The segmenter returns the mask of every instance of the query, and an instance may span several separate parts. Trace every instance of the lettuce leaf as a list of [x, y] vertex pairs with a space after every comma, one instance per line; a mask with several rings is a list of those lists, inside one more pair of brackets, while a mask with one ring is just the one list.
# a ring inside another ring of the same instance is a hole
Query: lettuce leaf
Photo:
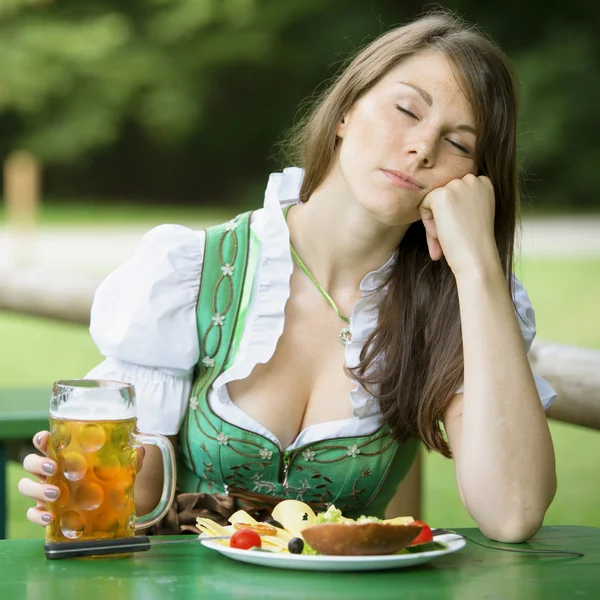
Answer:
[[351, 520], [343, 517], [341, 510], [336, 508], [332, 503], [325, 512], [317, 513], [316, 518], [314, 524], [316, 525], [328, 523], [328, 524], [346, 522], [350, 522]]

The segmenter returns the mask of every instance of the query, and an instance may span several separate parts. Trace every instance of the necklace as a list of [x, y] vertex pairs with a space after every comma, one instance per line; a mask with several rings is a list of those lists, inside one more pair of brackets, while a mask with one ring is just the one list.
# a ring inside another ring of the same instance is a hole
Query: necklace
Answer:
[[290, 242], [290, 249], [294, 260], [299, 266], [335, 311], [339, 318], [347, 324], [347, 325], [340, 330], [338, 336], [341, 342], [346, 345], [352, 341], [352, 334], [349, 326], [350, 318], [343, 315], [342, 314], [334, 301], [324, 288], [318, 283], [312, 274], [308, 269], [295, 250]]

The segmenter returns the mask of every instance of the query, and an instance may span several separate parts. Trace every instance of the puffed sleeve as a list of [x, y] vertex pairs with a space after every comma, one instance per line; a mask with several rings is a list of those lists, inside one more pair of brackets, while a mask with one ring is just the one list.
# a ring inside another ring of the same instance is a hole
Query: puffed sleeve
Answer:
[[[525, 348], [528, 353], [536, 334], [536, 322], [534, 310], [526, 290], [520, 280], [513, 274], [512, 276], [513, 298], [517, 320], [522, 335]], [[534, 373], [534, 379], [542, 405], [546, 409], [550, 406], [557, 396], [556, 392], [546, 380]], [[464, 389], [463, 385], [455, 393], [462, 393]]]
[[134, 384], [137, 398], [138, 428], [143, 432], [173, 435], [178, 434], [186, 409], [192, 381], [192, 375], [199, 353], [196, 325], [196, 308], [204, 251], [204, 232], [175, 225], [162, 225], [148, 232], [142, 239], [134, 256], [109, 275], [102, 283], [96, 292], [91, 310], [90, 333], [105, 361], [93, 369], [86, 377], [119, 380]]
[[[520, 280], [513, 273], [513, 296], [518, 323], [522, 334], [526, 351], [529, 352], [536, 334], [536, 324], [535, 313], [526, 290]], [[547, 381], [538, 375], [534, 374], [535, 383], [544, 409], [547, 409], [557, 397], [557, 393]]]

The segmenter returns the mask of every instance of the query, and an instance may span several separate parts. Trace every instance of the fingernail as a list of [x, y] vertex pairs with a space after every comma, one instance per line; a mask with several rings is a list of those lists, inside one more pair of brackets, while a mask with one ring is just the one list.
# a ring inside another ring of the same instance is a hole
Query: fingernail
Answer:
[[41, 515], [41, 520], [45, 523], [50, 523], [52, 520], [52, 516], [49, 514], [46, 513]]
[[54, 489], [47, 489], [44, 493], [45, 497], [50, 500], [55, 500], [58, 496], [58, 490]]
[[35, 442], [36, 446], [39, 446], [43, 437], [43, 433], [38, 433], [35, 438]]
[[43, 463], [42, 468], [43, 472], [49, 475], [51, 475], [54, 473], [55, 469], [54, 465], [51, 463]]

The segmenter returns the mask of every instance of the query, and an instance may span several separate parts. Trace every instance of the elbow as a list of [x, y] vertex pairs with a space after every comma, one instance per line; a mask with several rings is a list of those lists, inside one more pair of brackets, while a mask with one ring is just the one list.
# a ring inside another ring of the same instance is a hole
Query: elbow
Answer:
[[550, 504], [555, 492], [556, 487], [546, 502], [540, 503], [535, 507], [529, 506], [523, 506], [507, 511], [494, 521], [480, 524], [480, 528], [483, 534], [492, 540], [505, 543], [522, 543], [532, 538], [539, 530], [542, 526], [546, 511]]
[[554, 478], [547, 486], [543, 499], [536, 502], [523, 501], [498, 515], [493, 521], [479, 524], [482, 533], [492, 540], [505, 543], [522, 543], [532, 538], [542, 526], [546, 512], [552, 501], [556, 492], [556, 479]]
[[515, 544], [524, 542], [530, 539], [538, 532], [542, 525], [543, 521], [543, 513], [540, 517], [518, 518], [509, 519], [501, 523], [487, 524], [480, 526], [482, 533], [491, 540], [504, 543], [511, 543]]

